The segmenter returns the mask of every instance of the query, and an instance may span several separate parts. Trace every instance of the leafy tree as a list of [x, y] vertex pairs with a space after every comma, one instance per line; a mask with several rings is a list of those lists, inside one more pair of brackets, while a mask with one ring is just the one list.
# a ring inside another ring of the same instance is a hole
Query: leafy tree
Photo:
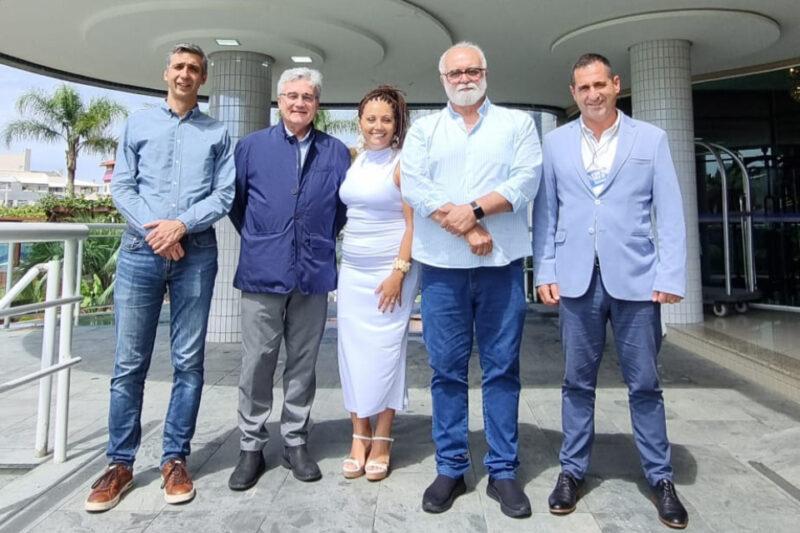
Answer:
[[[330, 110], [324, 109], [318, 109], [313, 122], [315, 129], [331, 134], [342, 133], [358, 133], [358, 119], [355, 115], [350, 119], [338, 119], [334, 118]], [[276, 124], [281, 118], [280, 110], [274, 109], [272, 124]]]
[[331, 134], [340, 133], [358, 133], [358, 120], [356, 116], [351, 119], [336, 119], [328, 109], [319, 109], [314, 120], [314, 127], [318, 130]]
[[77, 91], [63, 83], [51, 95], [38, 90], [32, 90], [20, 96], [16, 103], [18, 112], [23, 118], [12, 121], [3, 127], [2, 136], [7, 146], [14, 140], [32, 140], [49, 142], [66, 141], [67, 196], [74, 196], [74, 182], [78, 155], [83, 151], [96, 154], [110, 154], [116, 149], [117, 140], [107, 131], [113, 122], [128, 115], [125, 107], [107, 98], [93, 98], [86, 107]]

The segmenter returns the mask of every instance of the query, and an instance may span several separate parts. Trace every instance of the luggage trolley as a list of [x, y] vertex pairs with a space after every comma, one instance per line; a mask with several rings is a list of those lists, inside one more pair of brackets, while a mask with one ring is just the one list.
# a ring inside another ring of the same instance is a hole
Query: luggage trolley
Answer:
[[[724, 288], [707, 286], [702, 287], [704, 304], [710, 305], [715, 315], [721, 317], [727, 316], [732, 308], [739, 313], [747, 312], [749, 303], [760, 298], [761, 294], [756, 287], [756, 280], [753, 251], [751, 196], [749, 175], [745, 165], [735, 153], [721, 145], [697, 139], [694, 143], [698, 148], [710, 153], [718, 165], [721, 182], [721, 199], [723, 243]], [[724, 160], [729, 160], [731, 167], [736, 166], [741, 172], [743, 183], [743, 195], [739, 199], [738, 221], [741, 229], [742, 248], [745, 288], [732, 288], [731, 275], [731, 242], [728, 197], [728, 176]]]

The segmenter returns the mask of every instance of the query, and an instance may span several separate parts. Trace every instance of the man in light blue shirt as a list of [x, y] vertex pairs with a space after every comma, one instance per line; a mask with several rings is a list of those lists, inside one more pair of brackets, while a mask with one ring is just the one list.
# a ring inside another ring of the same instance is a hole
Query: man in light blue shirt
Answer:
[[501, 504], [501, 510], [510, 517], [530, 516], [530, 502], [515, 480], [518, 457], [519, 349], [526, 308], [523, 284], [523, 258], [531, 254], [527, 222], [528, 207], [538, 189], [541, 166], [541, 151], [534, 122], [525, 112], [494, 106], [486, 97], [486, 61], [483, 52], [475, 44], [463, 42], [450, 47], [442, 56], [438, 66], [449, 103], [441, 112], [418, 119], [408, 132], [401, 160], [403, 198], [414, 208], [413, 259], [422, 263], [422, 306], [424, 337], [432, 368], [433, 428], [438, 476], [423, 496], [423, 510], [437, 513], [449, 509], [454, 499], [466, 490], [462, 475], [469, 469], [467, 433], [468, 366], [474, 334], [480, 351], [485, 430], [489, 450], [483, 461], [491, 477], [486, 493]]
[[94, 484], [85, 504], [86, 510], [96, 512], [111, 509], [132, 485], [132, 468], [141, 438], [141, 414], [145, 381], [153, 349], [160, 311], [166, 290], [170, 299], [171, 359], [174, 369], [172, 392], [164, 424], [161, 472], [165, 501], [174, 504], [192, 500], [196, 491], [185, 464], [194, 432], [203, 383], [205, 335], [212, 293], [217, 270], [217, 245], [212, 224], [230, 210], [233, 201], [235, 173], [230, 139], [224, 125], [199, 111], [197, 104], [198, 90], [207, 78], [207, 58], [197, 45], [178, 44], [170, 52], [164, 76], [169, 94], [161, 105], [135, 113], [128, 121], [118, 149], [111, 187], [113, 201], [128, 223], [118, 257], [114, 296], [116, 339], [115, 363], [111, 383], [109, 417], [108, 468]]

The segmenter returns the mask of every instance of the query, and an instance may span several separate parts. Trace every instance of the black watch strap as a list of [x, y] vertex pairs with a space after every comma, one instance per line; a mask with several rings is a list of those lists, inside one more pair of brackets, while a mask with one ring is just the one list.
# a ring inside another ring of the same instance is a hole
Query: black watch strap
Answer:
[[480, 220], [484, 218], [485, 214], [481, 206], [477, 204], [476, 200], [469, 203], [473, 210], [473, 212], [476, 218], [476, 220]]

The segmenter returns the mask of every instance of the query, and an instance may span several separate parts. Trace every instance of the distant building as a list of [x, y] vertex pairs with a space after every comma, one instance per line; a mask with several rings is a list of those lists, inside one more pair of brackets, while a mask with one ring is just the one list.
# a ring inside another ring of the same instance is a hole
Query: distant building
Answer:
[[[30, 148], [21, 153], [0, 155], [0, 206], [16, 206], [34, 203], [46, 195], [65, 196], [67, 178], [60, 173], [53, 171], [31, 171], [30, 166]], [[74, 183], [75, 195], [93, 199], [108, 195], [109, 186], [76, 179]]]
[[111, 196], [111, 192], [110, 187], [116, 160], [112, 159], [101, 162], [99, 166], [105, 167], [105, 171], [102, 178], [103, 183], [101, 195], [106, 196]]

